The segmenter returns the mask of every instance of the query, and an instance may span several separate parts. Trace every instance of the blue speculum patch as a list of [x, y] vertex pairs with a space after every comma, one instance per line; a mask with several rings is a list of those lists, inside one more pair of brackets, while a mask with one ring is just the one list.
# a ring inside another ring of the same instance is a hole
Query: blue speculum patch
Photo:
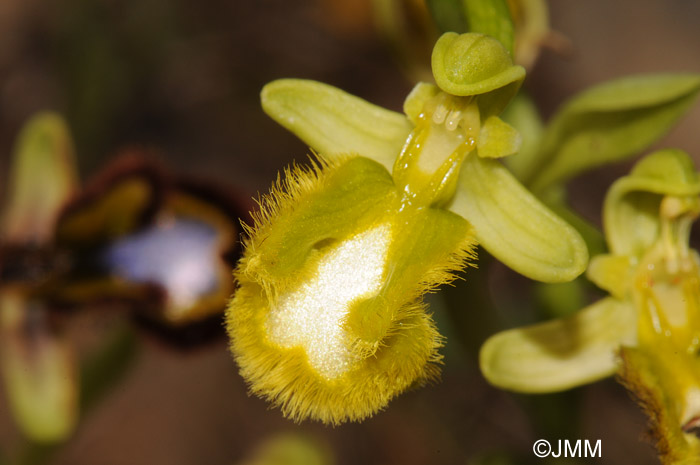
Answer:
[[198, 299], [214, 291], [217, 286], [217, 271], [216, 267], [219, 250], [216, 229], [202, 222], [189, 219], [176, 218], [170, 221], [161, 221], [148, 228], [114, 242], [103, 252], [101, 260], [115, 275], [132, 282], [157, 284], [166, 290], [169, 300], [178, 308], [188, 307], [196, 303]]

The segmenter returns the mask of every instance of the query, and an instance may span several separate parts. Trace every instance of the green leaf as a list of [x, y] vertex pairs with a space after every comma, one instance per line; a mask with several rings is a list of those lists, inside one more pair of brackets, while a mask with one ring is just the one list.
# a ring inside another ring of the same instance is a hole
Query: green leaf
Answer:
[[514, 42], [514, 28], [507, 0], [462, 0], [469, 31], [481, 33], [494, 37], [501, 42], [511, 56], [513, 56]]
[[613, 374], [617, 368], [615, 356], [621, 345], [634, 345], [636, 338], [636, 314], [633, 304], [610, 298], [605, 298], [567, 318], [555, 320], [523, 328], [504, 331], [493, 336], [482, 346], [480, 357], [481, 370], [488, 381], [498, 387], [520, 392], [541, 393], [561, 391], [597, 380]]
[[5, 240], [16, 242], [45, 242], [50, 236], [60, 208], [73, 193], [78, 184], [73, 144], [67, 125], [60, 115], [44, 112], [36, 115], [27, 122], [17, 139], [14, 150], [14, 157], [10, 172], [6, 208], [2, 220], [1, 232]]
[[293, 79], [281, 79], [268, 84], [261, 91], [261, 100], [264, 111], [277, 122], [292, 132], [320, 154], [331, 159], [339, 155], [356, 154], [372, 159], [382, 164], [391, 172], [395, 160], [412, 128], [411, 124], [404, 115], [376, 106], [332, 86], [313, 81]]
[[688, 109], [700, 90], [700, 76], [693, 74], [657, 74], [626, 77], [596, 86], [576, 96], [557, 113], [545, 131], [541, 150], [538, 157], [530, 162], [527, 170], [522, 170], [521, 179], [536, 192], [541, 192], [584, 171], [634, 155], [662, 137]]
[[502, 164], [495, 160], [468, 155], [461, 169], [459, 183], [455, 196], [449, 209], [465, 218], [474, 226], [479, 243], [498, 259], [516, 271], [532, 279], [548, 282], [563, 282], [572, 280], [584, 271], [588, 260], [588, 253], [583, 240], [577, 231], [552, 212], [518, 182]]

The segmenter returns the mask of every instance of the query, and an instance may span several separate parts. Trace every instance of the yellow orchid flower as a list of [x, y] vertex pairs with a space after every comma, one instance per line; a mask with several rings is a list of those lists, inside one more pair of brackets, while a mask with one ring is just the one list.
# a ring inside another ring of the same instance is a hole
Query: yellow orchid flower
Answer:
[[252, 392], [265, 397], [295, 421], [310, 418], [333, 424], [364, 419], [385, 407], [392, 398], [413, 385], [436, 377], [442, 340], [422, 300], [422, 295], [453, 279], [454, 273], [464, 267], [477, 242], [517, 271], [539, 280], [568, 281], [584, 271], [588, 253], [580, 236], [522, 187], [495, 158], [517, 152], [520, 135], [497, 116], [520, 86], [525, 70], [515, 65], [499, 42], [483, 34], [446, 34], [436, 43], [432, 63], [437, 85], [419, 84], [404, 102], [406, 116], [379, 108], [327, 85], [311, 81], [285, 80], [269, 83], [262, 91], [263, 108], [276, 120], [295, 133], [320, 154], [312, 169], [291, 168], [264, 199], [246, 243], [246, 251], [235, 273], [239, 286], [226, 315], [232, 351]]
[[696, 356], [700, 347], [700, 258], [688, 245], [691, 224], [700, 213], [700, 182], [688, 155], [678, 150], [664, 150], [649, 155], [637, 164], [630, 175], [618, 180], [610, 189], [604, 204], [604, 226], [610, 253], [593, 257], [588, 269], [588, 278], [611, 294], [570, 317], [496, 334], [483, 345], [480, 356], [481, 371], [492, 384], [513, 391], [539, 393], [559, 391], [597, 380], [617, 372], [624, 385], [634, 393], [650, 416], [654, 435], [664, 463], [700, 463], [700, 440], [689, 432], [700, 423], [700, 362]]

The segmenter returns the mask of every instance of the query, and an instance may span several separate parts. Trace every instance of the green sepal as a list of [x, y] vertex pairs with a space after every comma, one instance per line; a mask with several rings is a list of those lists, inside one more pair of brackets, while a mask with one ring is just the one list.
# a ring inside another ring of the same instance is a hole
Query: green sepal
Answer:
[[523, 328], [507, 330], [490, 337], [482, 347], [480, 354], [481, 371], [489, 382], [501, 388], [525, 393], [544, 393], [564, 390], [601, 379], [614, 373], [617, 368], [615, 353], [621, 344], [634, 344], [636, 340], [636, 314], [633, 304], [610, 298], [605, 298], [567, 318], [554, 320]]
[[457, 191], [449, 209], [467, 219], [474, 227], [479, 243], [499, 260], [514, 270], [532, 279], [547, 282], [563, 282], [572, 280], [586, 269], [588, 258], [588, 251], [579, 233], [551, 211], [518, 182], [502, 164], [495, 160], [469, 156], [462, 165]]
[[691, 159], [685, 152], [673, 149], [665, 149], [650, 154], [637, 163], [629, 175], [618, 180], [611, 186], [604, 203], [604, 226], [606, 239], [612, 253], [619, 255], [631, 255], [639, 257], [656, 241], [659, 233], [659, 208], [664, 196], [688, 197], [700, 195], [700, 183]]
[[634, 155], [662, 137], [688, 109], [700, 90], [700, 76], [693, 74], [656, 74], [633, 76], [607, 82], [584, 91], [566, 104], [555, 116], [546, 130], [538, 157], [530, 162], [527, 170], [523, 170], [521, 177], [536, 192], [541, 192], [553, 185], [559, 184], [584, 171]]
[[391, 170], [394, 162], [412, 128], [408, 119], [402, 114], [391, 111], [372, 104], [332, 86], [314, 81], [295, 79], [282, 79], [266, 84], [261, 93], [261, 100], [264, 111], [276, 121], [325, 157], [332, 159], [339, 155], [356, 154], [373, 159]]
[[499, 158], [517, 153], [522, 143], [522, 139], [517, 130], [496, 116], [489, 116], [484, 122], [481, 128], [477, 142], [478, 156], [486, 158]]
[[14, 158], [10, 173], [5, 212], [3, 216], [1, 232], [6, 241], [21, 242], [45, 242], [51, 235], [58, 212], [77, 188], [78, 180], [73, 143], [68, 127], [60, 115], [48, 112], [43, 112], [34, 116], [26, 123], [17, 139], [14, 150]]
[[507, 0], [462, 0], [469, 31], [485, 34], [498, 39], [512, 57], [514, 48], [514, 27]]

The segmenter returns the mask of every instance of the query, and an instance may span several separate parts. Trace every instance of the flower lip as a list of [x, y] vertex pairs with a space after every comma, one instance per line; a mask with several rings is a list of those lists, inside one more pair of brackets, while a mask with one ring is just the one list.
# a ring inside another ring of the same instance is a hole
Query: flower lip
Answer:
[[410, 387], [437, 377], [442, 340], [421, 297], [427, 292], [455, 278], [454, 271], [465, 266], [475, 244], [472, 227], [461, 217], [421, 201], [414, 205], [402, 201], [403, 195], [388, 171], [377, 162], [356, 155], [339, 161], [317, 163], [314, 170], [294, 169], [260, 203], [263, 212], [255, 215], [256, 226], [247, 228], [246, 251], [234, 274], [239, 286], [227, 311], [227, 329], [231, 339], [231, 350], [251, 390], [281, 408], [284, 415], [298, 421], [309, 418], [332, 424], [362, 420], [384, 408], [389, 401]]

